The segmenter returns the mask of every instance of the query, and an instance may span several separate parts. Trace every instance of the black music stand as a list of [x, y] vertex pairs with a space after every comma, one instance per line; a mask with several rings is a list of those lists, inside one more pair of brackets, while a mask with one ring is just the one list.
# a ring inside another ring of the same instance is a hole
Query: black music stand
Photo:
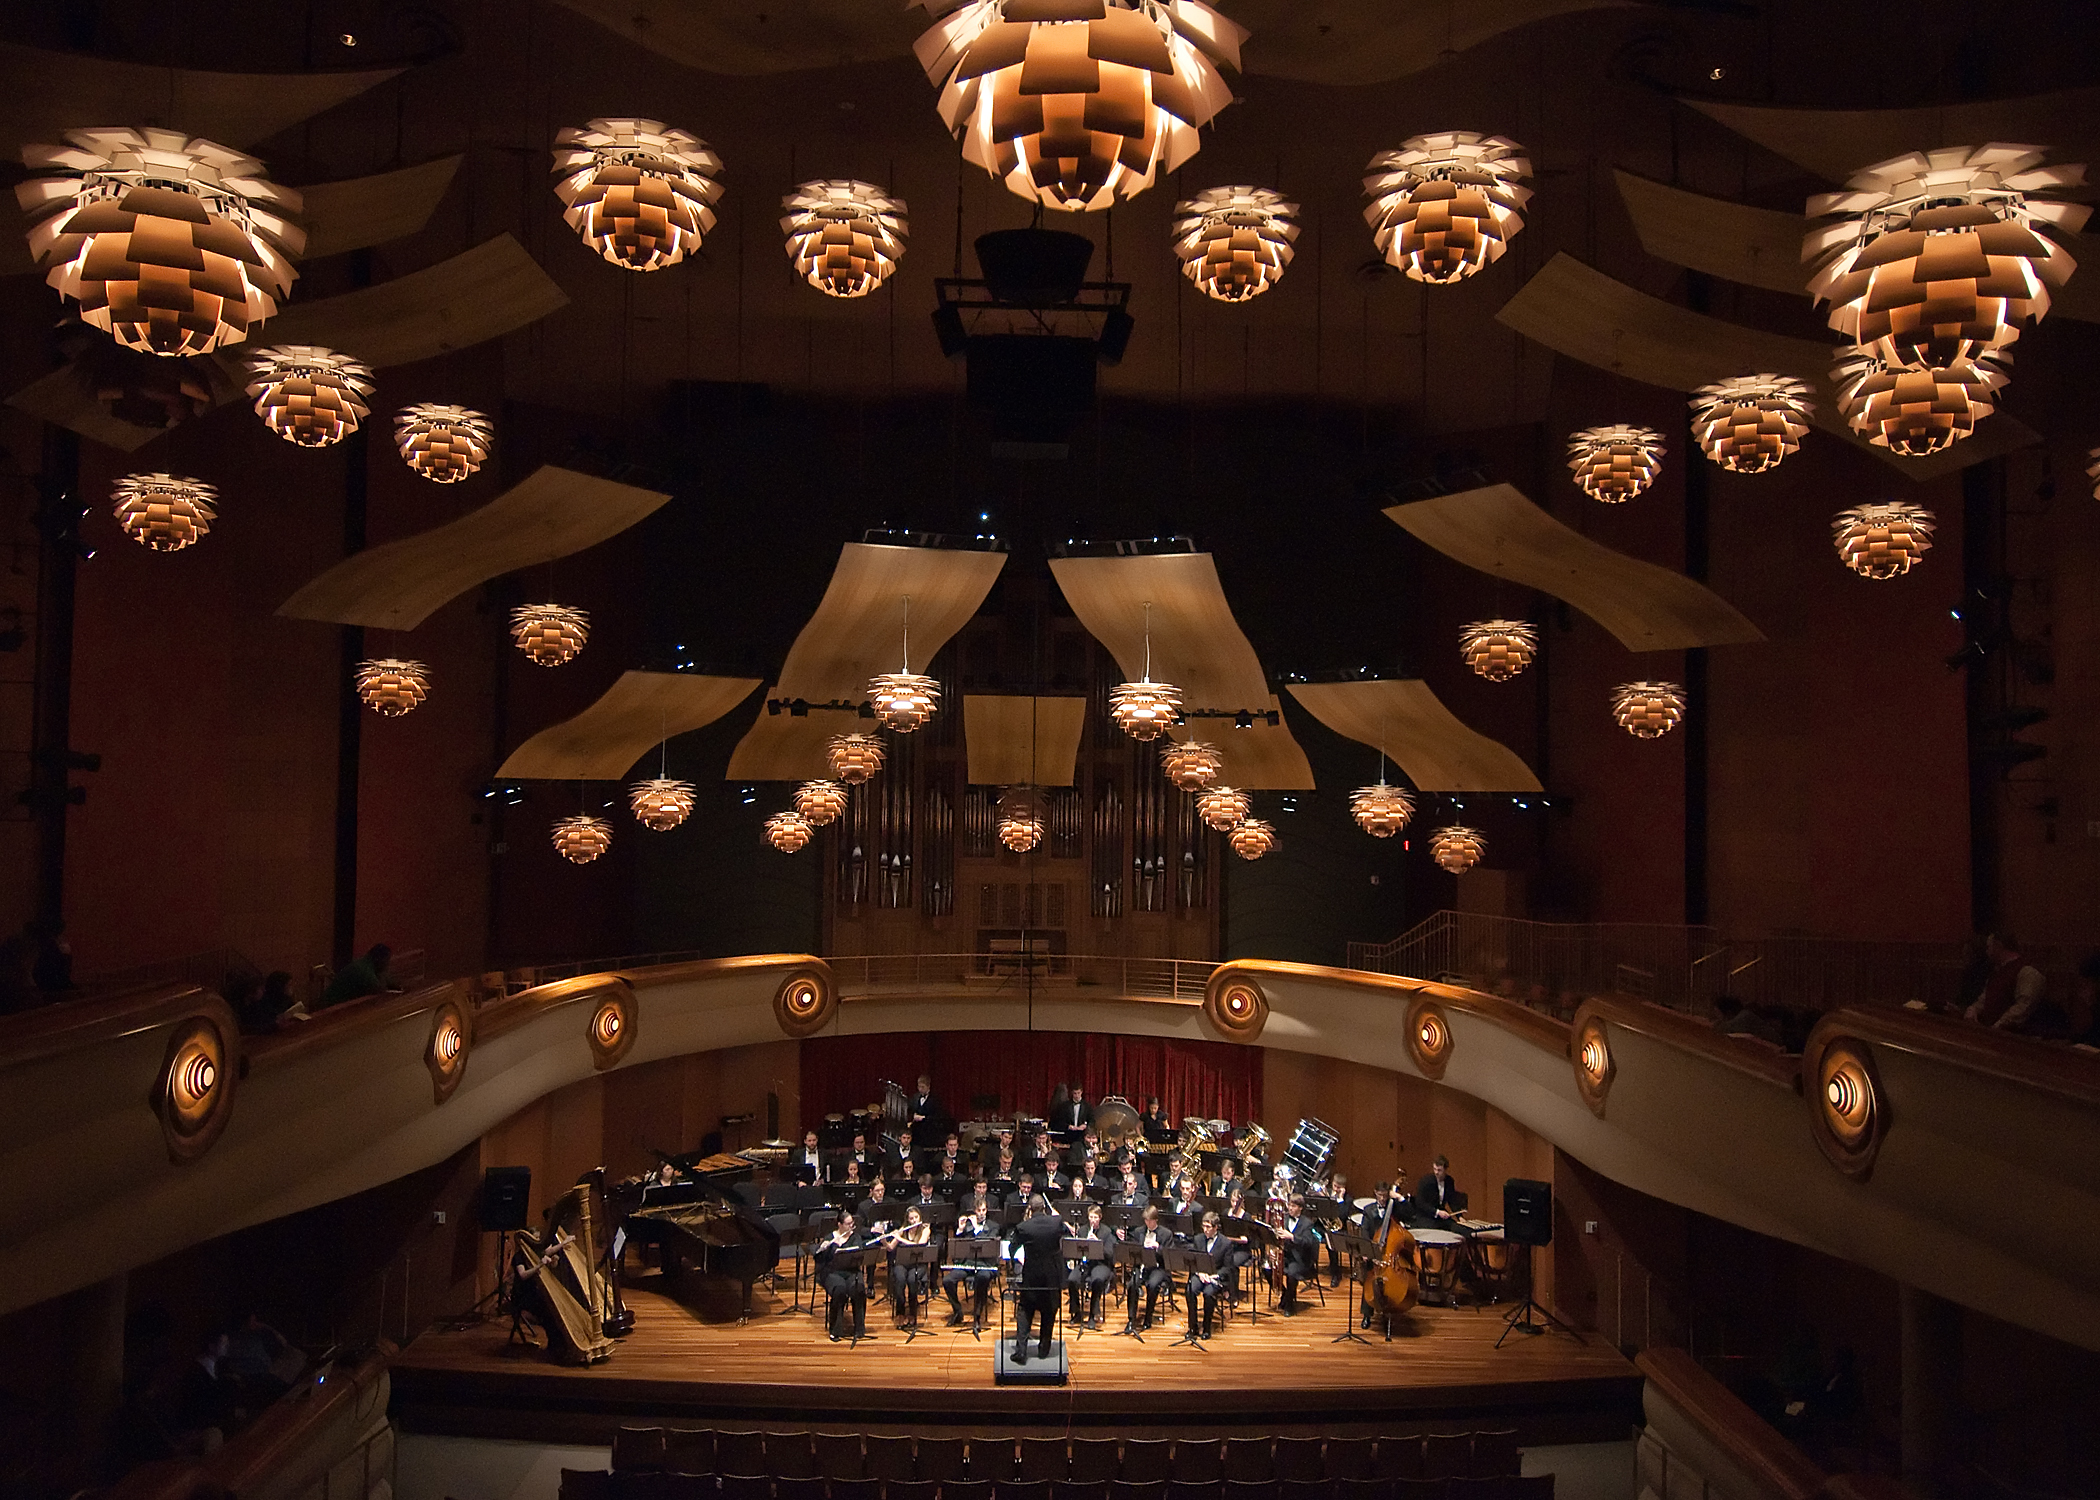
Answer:
[[[907, 1301], [907, 1315], [902, 1325], [907, 1345], [921, 1335], [920, 1318], [922, 1291], [930, 1291], [931, 1270], [938, 1265], [940, 1246], [930, 1241], [923, 1245], [900, 1244], [897, 1248], [894, 1265], [903, 1270]], [[914, 1281], [911, 1272], [919, 1267], [927, 1270], [927, 1286]]]
[[[1098, 1240], [1090, 1237], [1077, 1238], [1068, 1236], [1061, 1239], [1061, 1257], [1068, 1269], [1075, 1264], [1084, 1267], [1097, 1263], [1105, 1263], [1110, 1259], [1109, 1247]], [[1083, 1318], [1067, 1317], [1066, 1322], [1075, 1339], [1082, 1337], [1088, 1326]], [[1088, 1296], [1088, 1283], [1083, 1270], [1080, 1282], [1073, 1290], [1076, 1296]]]
[[1257, 1324], [1263, 1315], [1259, 1306], [1259, 1281], [1265, 1278], [1265, 1257], [1258, 1237], [1264, 1227], [1256, 1220], [1245, 1218], [1226, 1218], [1221, 1220], [1221, 1230], [1228, 1238], [1243, 1239], [1251, 1257], [1250, 1264], [1245, 1268], [1250, 1282], [1244, 1287], [1245, 1307], [1250, 1324]]
[[[832, 1271], [857, 1276], [865, 1274], [865, 1269], [875, 1263], [872, 1248], [865, 1247], [843, 1247], [833, 1252]], [[874, 1335], [863, 1332], [850, 1335], [849, 1348], [857, 1346], [859, 1342], [876, 1340]], [[865, 1329], [865, 1305], [862, 1316], [862, 1325]]]
[[1184, 1298], [1190, 1319], [1190, 1330], [1168, 1347], [1192, 1346], [1207, 1353], [1203, 1339], [1194, 1332], [1199, 1311], [1199, 1295], [1192, 1278], [1195, 1273], [1214, 1275], [1218, 1270], [1215, 1257], [1208, 1252], [1168, 1248], [1163, 1253], [1166, 1267], [1171, 1277], [1178, 1275], [1182, 1278]]
[[1359, 1290], [1359, 1299], [1354, 1303], [1342, 1298], [1345, 1314], [1345, 1332], [1332, 1338], [1331, 1343], [1354, 1341], [1368, 1345], [1370, 1341], [1359, 1332], [1357, 1326], [1364, 1288], [1359, 1283], [1359, 1276], [1373, 1249], [1368, 1237], [1336, 1227], [1330, 1233], [1329, 1242], [1340, 1252], [1348, 1269], [1346, 1281]]
[[[999, 1240], [986, 1238], [951, 1238], [948, 1247], [949, 1260], [942, 1269], [967, 1268], [974, 1274], [978, 1268], [991, 1267], [996, 1285]], [[974, 1286], [969, 1286], [973, 1309], [973, 1314], [969, 1326], [973, 1338], [981, 1342], [982, 1332], [981, 1322], [975, 1315], [976, 1290]], [[986, 1297], [991, 1297], [997, 1285], [986, 1290]], [[1001, 1315], [1003, 1328], [1003, 1305]]]
[[1115, 1246], [1113, 1260], [1118, 1270], [1128, 1272], [1125, 1280], [1126, 1298], [1126, 1326], [1113, 1336], [1131, 1336], [1140, 1343], [1144, 1342], [1143, 1331], [1138, 1322], [1139, 1297], [1143, 1289], [1140, 1283], [1140, 1273], [1159, 1266], [1159, 1250], [1127, 1242]]

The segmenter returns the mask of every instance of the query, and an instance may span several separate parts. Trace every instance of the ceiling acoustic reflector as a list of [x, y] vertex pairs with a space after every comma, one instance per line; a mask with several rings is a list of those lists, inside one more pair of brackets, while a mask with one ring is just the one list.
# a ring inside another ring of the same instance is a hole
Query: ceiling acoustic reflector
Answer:
[[1212, 830], [1226, 832], [1244, 822], [1251, 812], [1251, 799], [1245, 791], [1227, 786], [1212, 786], [1197, 794], [1194, 801], [1196, 813]]
[[512, 612], [510, 629], [515, 645], [535, 663], [547, 667], [560, 666], [574, 659], [585, 647], [589, 633], [587, 612], [557, 603], [521, 605]]
[[1260, 859], [1277, 848], [1279, 841], [1274, 826], [1263, 820], [1249, 818], [1232, 827], [1227, 836], [1234, 853], [1242, 859], [1251, 861]]
[[1536, 658], [1538, 641], [1537, 629], [1525, 621], [1494, 619], [1467, 624], [1460, 632], [1460, 656], [1474, 672], [1491, 682], [1505, 682], [1522, 673]]
[[2040, 148], [1992, 143], [1979, 148], [1949, 147], [1895, 157], [1854, 173], [1843, 190], [1810, 198], [1807, 215], [1826, 221], [1809, 228], [1802, 247], [1812, 295], [1830, 304], [1829, 325], [1894, 367], [1943, 367], [2007, 345], [2048, 312], [2052, 289], [2062, 287], [2076, 265], [2051, 236], [2075, 235], [2090, 215], [2090, 208], [2049, 196], [2084, 183], [2083, 165], [2044, 166]]
[[1864, 577], [1879, 580], [1893, 578], [1908, 572], [1930, 548], [1935, 523], [1932, 513], [1922, 507], [1900, 503], [1862, 505], [1839, 512], [1833, 521], [1834, 542], [1840, 557], [1849, 568]]
[[889, 278], [905, 251], [908, 222], [906, 203], [872, 184], [852, 179], [828, 179], [800, 183], [781, 200], [787, 212], [780, 222], [788, 256], [796, 272], [820, 291], [837, 298], [863, 297]]
[[1414, 811], [1414, 801], [1404, 789], [1387, 784], [1382, 779], [1377, 784], [1356, 789], [1350, 794], [1349, 805], [1352, 818], [1366, 833], [1379, 838], [1392, 837], [1406, 827]]
[[1033, 788], [1015, 787], [1002, 792], [997, 805], [997, 836], [1004, 847], [1015, 853], [1029, 853], [1040, 844], [1045, 832], [1045, 817], [1040, 797]]
[[629, 788], [630, 807], [637, 821], [652, 831], [669, 831], [678, 827], [688, 818], [695, 804], [695, 789], [691, 783], [659, 776], [635, 782]]
[[280, 345], [258, 350], [250, 359], [251, 382], [246, 389], [256, 412], [270, 429], [289, 442], [306, 447], [330, 446], [357, 430], [369, 411], [367, 400], [373, 389], [372, 372], [359, 360], [315, 345]]
[[767, 818], [763, 826], [763, 836], [775, 849], [788, 854], [796, 853], [810, 841], [814, 831], [809, 822], [798, 813], [790, 810], [776, 813]]
[[717, 677], [693, 673], [628, 670], [579, 714], [537, 731], [505, 758], [496, 773], [498, 779], [623, 781], [649, 751], [671, 737], [713, 724], [761, 683], [756, 679]]
[[792, 799], [794, 811], [800, 815], [813, 827], [826, 826], [836, 821], [846, 811], [848, 804], [848, 789], [839, 782], [826, 779], [806, 781], [796, 789]]
[[1662, 681], [1638, 681], [1619, 685], [1611, 694], [1611, 709], [1615, 722], [1629, 733], [1642, 739], [1659, 739], [1682, 723], [1686, 707], [1685, 692], [1679, 684]]
[[51, 169], [63, 175], [30, 178], [15, 193], [29, 221], [29, 251], [60, 296], [78, 303], [82, 318], [131, 349], [168, 356], [205, 354], [240, 341], [276, 311], [296, 275], [289, 261], [304, 248], [304, 232], [291, 219], [302, 207], [299, 193], [269, 182], [260, 161], [210, 141], [167, 129], [76, 129], [65, 133], [66, 146], [27, 145], [21, 157], [30, 170]]
[[1213, 299], [1229, 302], [1245, 301], [1264, 292], [1281, 277], [1293, 258], [1299, 205], [1270, 190], [1244, 185], [1214, 188], [1176, 204], [1170, 231], [1173, 248], [1188, 279]]
[[1385, 261], [1415, 280], [1446, 285], [1467, 278], [1498, 259], [1523, 226], [1522, 209], [1533, 194], [1521, 182], [1531, 174], [1530, 165], [1515, 142], [1466, 130], [1419, 135], [1372, 158], [1363, 181], [1370, 202], [1364, 212]]
[[1994, 351], [1944, 367], [1894, 367], [1869, 350], [1843, 350], [1831, 371], [1838, 409], [1852, 430], [1874, 445], [1911, 458], [1937, 453], [1970, 436], [1978, 423], [1995, 411], [1996, 393], [2006, 385], [2010, 351]]
[[1418, 790], [1429, 792], [1538, 793], [1541, 783], [1522, 759], [1506, 746], [1466, 727], [1437, 697], [1425, 682], [1413, 679], [1374, 679], [1343, 682], [1292, 684], [1290, 690], [1299, 703], [1335, 733], [1374, 748], [1399, 767]]
[[565, 207], [564, 218], [586, 245], [610, 263], [635, 271], [652, 271], [673, 265], [695, 252], [715, 223], [714, 203], [721, 197], [721, 159], [698, 137], [655, 120], [599, 117], [580, 129], [566, 128], [557, 133], [554, 171], [560, 175], [554, 190]]
[[1217, 747], [1201, 741], [1191, 740], [1179, 742], [1171, 741], [1161, 747], [1160, 758], [1163, 773], [1171, 783], [1184, 792], [1199, 792], [1208, 788], [1217, 780], [1222, 768], [1222, 758]]
[[400, 717], [410, 712], [426, 700], [429, 692], [429, 670], [423, 662], [407, 659], [379, 658], [361, 661], [356, 668], [354, 682], [358, 695], [368, 708], [384, 717]]
[[1608, 504], [1625, 503], [1645, 491], [1657, 476], [1665, 448], [1661, 434], [1650, 428], [1615, 423], [1572, 432], [1568, 444], [1568, 463], [1577, 485], [1592, 499]]
[[1150, 187], [1160, 171], [1175, 171], [1201, 147], [1198, 131], [1234, 99], [1220, 66], [1237, 69], [1245, 30], [1198, 0], [918, 0], [937, 19], [914, 49], [929, 81], [941, 89], [938, 111], [968, 160], [1004, 182], [1010, 191], [1050, 208], [1074, 211], [1105, 209]]
[[579, 865], [591, 863], [608, 851], [612, 842], [612, 829], [609, 821], [583, 814], [558, 819], [552, 826], [552, 843], [559, 854], [572, 863]]
[[1486, 837], [1480, 831], [1460, 825], [1451, 825], [1435, 830], [1430, 839], [1430, 856], [1438, 866], [1453, 875], [1462, 875], [1484, 858], [1487, 847]]
[[403, 460], [412, 470], [435, 483], [456, 483], [471, 477], [488, 458], [493, 442], [493, 422], [483, 414], [461, 406], [421, 402], [403, 409], [395, 418], [396, 444]]
[[839, 781], [850, 786], [864, 783], [881, 770], [885, 756], [884, 747], [876, 736], [852, 733], [832, 737], [826, 747], [827, 760], [833, 775]]
[[1809, 427], [1808, 414], [1814, 410], [1807, 381], [1771, 372], [1723, 380], [1700, 387], [1690, 401], [1695, 439], [1711, 461], [1733, 472], [1756, 474], [1776, 467], [1787, 455], [1797, 450]]
[[113, 485], [114, 515], [127, 536], [148, 549], [165, 553], [183, 550], [206, 536], [215, 517], [216, 488], [203, 482], [160, 472], [126, 475]]

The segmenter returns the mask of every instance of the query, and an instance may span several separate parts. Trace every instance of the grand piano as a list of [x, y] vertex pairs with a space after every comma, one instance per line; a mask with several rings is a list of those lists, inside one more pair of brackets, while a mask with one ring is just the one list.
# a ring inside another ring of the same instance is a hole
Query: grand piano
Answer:
[[752, 1315], [752, 1290], [757, 1280], [773, 1271], [780, 1255], [781, 1235], [760, 1213], [735, 1199], [729, 1189], [753, 1174], [758, 1163], [750, 1156], [729, 1153], [704, 1158], [676, 1157], [657, 1151], [658, 1157], [678, 1170], [679, 1180], [666, 1184], [651, 1178], [617, 1184], [607, 1191], [607, 1202], [629, 1242], [656, 1245], [665, 1277], [674, 1280], [685, 1263], [704, 1277], [736, 1280], [742, 1291], [740, 1322]]

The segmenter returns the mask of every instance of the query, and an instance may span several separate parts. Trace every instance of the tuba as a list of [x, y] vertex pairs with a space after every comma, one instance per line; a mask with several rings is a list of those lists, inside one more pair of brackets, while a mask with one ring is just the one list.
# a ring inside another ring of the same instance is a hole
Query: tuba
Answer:
[[1265, 1158], [1271, 1138], [1264, 1126], [1251, 1121], [1239, 1135], [1237, 1142], [1238, 1152], [1243, 1161], [1255, 1158]]
[[1210, 1126], [1206, 1121], [1190, 1117], [1183, 1120], [1176, 1150], [1177, 1163], [1185, 1180], [1200, 1182], [1202, 1178], [1201, 1156], [1204, 1151], [1216, 1149], [1216, 1138]]

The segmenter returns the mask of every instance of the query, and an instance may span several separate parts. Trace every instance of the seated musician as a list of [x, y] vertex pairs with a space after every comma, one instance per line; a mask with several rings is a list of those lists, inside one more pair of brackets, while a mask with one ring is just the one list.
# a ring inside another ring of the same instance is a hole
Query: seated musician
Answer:
[[824, 1158], [819, 1146], [818, 1132], [812, 1128], [804, 1132], [802, 1146], [796, 1150], [790, 1164], [791, 1174], [795, 1182], [805, 1185], [813, 1185], [823, 1182], [827, 1176]]
[[1152, 1141], [1173, 1138], [1174, 1132], [1163, 1108], [1161, 1099], [1157, 1096], [1150, 1096], [1147, 1101], [1146, 1107], [1139, 1117], [1141, 1135], [1145, 1140]]
[[1015, 1153], [1015, 1134], [1011, 1125], [1003, 1125], [993, 1134], [988, 1136], [981, 1145], [978, 1154], [989, 1175], [997, 1176], [993, 1169], [1002, 1156], [1012, 1157]]
[[865, 1337], [866, 1279], [859, 1268], [833, 1269], [837, 1251], [861, 1249], [867, 1242], [854, 1213], [849, 1209], [841, 1213], [831, 1236], [818, 1245], [814, 1258], [818, 1281], [828, 1299], [827, 1326], [831, 1342], [840, 1341], [845, 1335], [842, 1331], [845, 1311], [850, 1306], [853, 1320], [852, 1335], [855, 1339]]
[[907, 1126], [899, 1132], [894, 1141], [885, 1150], [885, 1163], [887, 1175], [899, 1179], [908, 1179], [916, 1175], [917, 1165], [912, 1133]]
[[[966, 1319], [959, 1296], [961, 1286], [967, 1281], [973, 1294], [975, 1331], [981, 1332], [984, 1326], [987, 1300], [997, 1270], [991, 1263], [984, 1263], [967, 1270], [952, 1268], [944, 1271], [941, 1284], [953, 1310], [946, 1321], [949, 1327], [960, 1326]], [[951, 1242], [997, 1240], [999, 1231], [993, 1217], [993, 1206], [981, 1180], [975, 1186], [972, 1198], [964, 1205], [956, 1227], [950, 1237]]]
[[[1162, 1263], [1148, 1268], [1140, 1266], [1133, 1268], [1126, 1291], [1126, 1303], [1129, 1310], [1126, 1331], [1150, 1327], [1153, 1323], [1159, 1295], [1171, 1285], [1171, 1275]], [[1144, 1209], [1142, 1226], [1131, 1236], [1131, 1242], [1145, 1248], [1161, 1251], [1178, 1246], [1178, 1236], [1161, 1224], [1159, 1210], [1148, 1203]], [[1142, 1288], [1144, 1302], [1143, 1321], [1139, 1322], [1139, 1293]]]
[[988, 1176], [994, 1183], [1009, 1185], [1016, 1183], [1022, 1174], [1021, 1165], [1010, 1144], [1001, 1148], [988, 1167]]
[[920, 1208], [915, 1204], [907, 1207], [903, 1226], [889, 1238], [889, 1284], [893, 1317], [903, 1317], [915, 1302], [926, 1294], [928, 1267], [908, 1267], [898, 1264], [897, 1248], [905, 1245], [922, 1246], [930, 1242], [932, 1230]]
[[[1355, 1225], [1371, 1244], [1373, 1257], [1382, 1254], [1389, 1229], [1395, 1223], [1406, 1224], [1405, 1200], [1394, 1196], [1391, 1183], [1382, 1181], [1376, 1185], [1372, 1202], [1352, 1212], [1346, 1221]], [[1361, 1326], [1371, 1328], [1376, 1312], [1371, 1297], [1371, 1287], [1378, 1270], [1366, 1263], [1360, 1308]], [[1404, 1178], [1404, 1168], [1399, 1173]]]
[[1467, 1195], [1462, 1192], [1449, 1172], [1447, 1158], [1440, 1154], [1434, 1158], [1431, 1173], [1418, 1181], [1413, 1197], [1413, 1208], [1417, 1223], [1432, 1224], [1457, 1218], [1467, 1206]]
[[910, 1125], [915, 1129], [926, 1130], [944, 1117], [937, 1101], [931, 1090], [932, 1081], [929, 1076], [921, 1074], [917, 1079], [915, 1092], [910, 1101], [909, 1108]]
[[1186, 1215], [1194, 1219], [1200, 1217], [1203, 1211], [1193, 1174], [1183, 1179], [1173, 1201], [1170, 1212], [1176, 1215]]
[[1093, 1188], [1101, 1188], [1112, 1192], [1116, 1181], [1109, 1176], [1105, 1165], [1094, 1148], [1088, 1147], [1084, 1152], [1077, 1167], [1072, 1172], [1072, 1189], [1075, 1197]]
[[922, 1173], [917, 1180], [917, 1195], [913, 1200], [914, 1204], [924, 1210], [942, 1202], [935, 1189], [935, 1178], [929, 1173]]
[[933, 1166], [933, 1175], [937, 1180], [946, 1181], [965, 1177], [967, 1173], [957, 1149], [955, 1138], [951, 1137]]
[[1238, 1162], [1236, 1158], [1227, 1155], [1221, 1156], [1215, 1184], [1215, 1195], [1227, 1197], [1244, 1186], [1243, 1180], [1238, 1176]]
[[[1236, 1303], [1241, 1291], [1240, 1272], [1254, 1262], [1254, 1251], [1246, 1236], [1227, 1236], [1231, 1248], [1228, 1259], [1228, 1273], [1226, 1284], [1228, 1294]], [[1236, 1183], [1228, 1194], [1223, 1218], [1244, 1220], [1250, 1218], [1250, 1210], [1241, 1188]]]
[[1029, 1200], [1035, 1193], [1035, 1180], [1032, 1174], [1024, 1171], [1018, 1175], [1014, 1185], [1014, 1191], [1001, 1200], [1007, 1206], [1017, 1205], [1024, 1210]]
[[870, 1152], [865, 1132], [856, 1131], [852, 1139], [852, 1143], [845, 1157], [845, 1161], [857, 1163], [861, 1166], [864, 1180], [875, 1175], [875, 1170], [879, 1165], [879, 1158]]
[[871, 1229], [881, 1220], [884, 1211], [893, 1201], [888, 1198], [886, 1183], [882, 1178], [876, 1177], [868, 1185], [866, 1194], [859, 1206], [859, 1217], [863, 1225]]
[[1122, 1170], [1122, 1174], [1111, 1201], [1122, 1206], [1142, 1206], [1149, 1202], [1149, 1196], [1145, 1185], [1137, 1176], [1134, 1166], [1125, 1161]]
[[1068, 1166], [1076, 1166], [1089, 1155], [1098, 1157], [1100, 1148], [1098, 1132], [1091, 1125], [1065, 1150], [1064, 1159]]
[[[1066, 1283], [1069, 1293], [1069, 1323], [1097, 1328], [1101, 1326], [1101, 1308], [1104, 1295], [1113, 1278], [1113, 1267], [1109, 1260], [1089, 1260], [1074, 1260], [1066, 1271]], [[1096, 1241], [1113, 1253], [1113, 1247], [1122, 1238], [1115, 1229], [1104, 1222], [1100, 1204], [1089, 1204], [1084, 1231], [1075, 1232], [1074, 1237]], [[1082, 1321], [1082, 1292], [1086, 1299], [1085, 1315]]]
[[1288, 1201], [1288, 1212], [1282, 1227], [1284, 1239], [1282, 1268], [1284, 1279], [1284, 1294], [1278, 1306], [1285, 1315], [1294, 1315], [1298, 1311], [1297, 1288], [1300, 1282], [1317, 1277], [1319, 1251], [1324, 1238], [1314, 1220], [1306, 1213], [1303, 1194], [1293, 1193]]
[[[1213, 1210], [1204, 1213], [1199, 1234], [1194, 1238], [1191, 1248], [1211, 1256], [1218, 1268], [1212, 1272], [1191, 1272], [1185, 1291], [1189, 1315], [1189, 1338], [1208, 1339], [1213, 1335], [1215, 1302], [1235, 1274], [1231, 1265], [1234, 1243], [1223, 1235], [1219, 1215]], [[1199, 1299], [1201, 1304], [1199, 1333]]]

